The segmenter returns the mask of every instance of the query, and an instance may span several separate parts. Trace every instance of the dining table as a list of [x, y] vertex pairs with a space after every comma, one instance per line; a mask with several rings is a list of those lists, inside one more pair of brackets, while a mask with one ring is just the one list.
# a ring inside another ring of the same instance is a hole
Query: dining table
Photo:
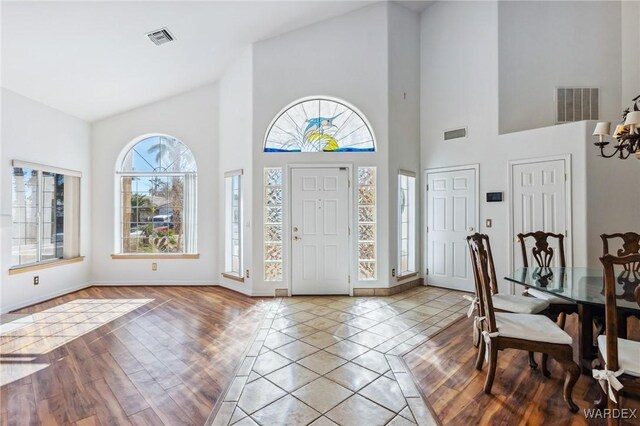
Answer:
[[[522, 267], [514, 271], [504, 278], [508, 281], [526, 287], [531, 287], [577, 304], [578, 318], [578, 348], [581, 370], [586, 374], [590, 374], [593, 360], [597, 357], [597, 349], [594, 345], [594, 317], [604, 322], [605, 302], [603, 269], [582, 267]], [[616, 305], [619, 317], [626, 320], [626, 314], [631, 313], [640, 319], [640, 294], [634, 291], [640, 284], [640, 271], [620, 271], [616, 273]]]

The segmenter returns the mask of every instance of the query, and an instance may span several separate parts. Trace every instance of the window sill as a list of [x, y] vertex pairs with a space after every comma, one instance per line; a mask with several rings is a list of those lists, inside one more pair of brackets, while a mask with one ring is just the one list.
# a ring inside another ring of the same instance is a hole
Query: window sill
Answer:
[[128, 260], [145, 259], [199, 259], [200, 255], [197, 253], [183, 254], [185, 253], [173, 253], [163, 254], [156, 253], [152, 254], [112, 254], [111, 257], [113, 259], [124, 259]]
[[236, 275], [229, 273], [222, 273], [221, 275], [225, 278], [240, 282], [244, 282], [244, 277]]
[[405, 275], [400, 275], [396, 277], [396, 281], [402, 281], [409, 278], [413, 278], [418, 276], [418, 273], [416, 272], [411, 272], [407, 273], [403, 274]]
[[30, 272], [32, 271], [51, 268], [67, 264], [81, 262], [84, 260], [84, 256], [73, 257], [75, 258], [62, 259], [58, 259], [40, 263], [29, 265], [13, 267], [9, 269], [9, 275], [13, 275]]

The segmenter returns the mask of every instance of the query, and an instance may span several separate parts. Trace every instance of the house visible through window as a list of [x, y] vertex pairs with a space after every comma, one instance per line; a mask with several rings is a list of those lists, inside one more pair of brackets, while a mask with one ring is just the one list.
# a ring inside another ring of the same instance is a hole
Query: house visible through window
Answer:
[[415, 200], [416, 196], [415, 191], [415, 173], [401, 171], [399, 175], [399, 186], [398, 199], [399, 209], [398, 213], [399, 217], [399, 260], [399, 276], [407, 275], [416, 271], [416, 225]]
[[146, 138], [138, 142], [128, 150], [118, 170], [120, 199], [120, 252], [126, 254], [196, 253], [196, 182], [197, 170], [194, 158], [190, 150], [180, 141], [172, 137], [159, 135]]
[[241, 180], [242, 170], [225, 173], [225, 268], [226, 274], [242, 277], [242, 253], [241, 240], [242, 234], [241, 227], [242, 219], [241, 196]]
[[79, 209], [80, 173], [73, 171], [18, 161], [14, 161], [12, 177], [12, 267], [18, 267], [41, 263], [58, 259], [79, 257]]

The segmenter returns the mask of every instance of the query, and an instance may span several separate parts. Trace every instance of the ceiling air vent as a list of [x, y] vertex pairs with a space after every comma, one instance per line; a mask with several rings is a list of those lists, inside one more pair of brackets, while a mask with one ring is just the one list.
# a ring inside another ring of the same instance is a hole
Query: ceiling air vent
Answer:
[[160, 45], [170, 42], [174, 40], [174, 38], [171, 34], [167, 28], [161, 28], [163, 29], [156, 30], [146, 34], [149, 39], [155, 44], [159, 46]]
[[584, 120], [598, 120], [599, 88], [593, 88], [557, 87], [556, 90], [556, 123], [559, 124]]
[[463, 138], [467, 136], [467, 131], [466, 127], [461, 127], [463, 128], [460, 128], [449, 130], [444, 131], [444, 140], [449, 140], [459, 138]]

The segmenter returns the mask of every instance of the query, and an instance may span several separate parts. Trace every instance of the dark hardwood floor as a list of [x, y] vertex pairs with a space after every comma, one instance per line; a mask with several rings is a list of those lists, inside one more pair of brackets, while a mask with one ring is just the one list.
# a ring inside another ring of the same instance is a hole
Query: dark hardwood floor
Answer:
[[0, 387], [0, 424], [5, 425], [202, 425], [226, 389], [238, 363], [263, 314], [260, 307], [265, 303], [219, 287], [93, 287], [26, 308], [16, 313], [34, 313], [81, 299], [153, 299], [147, 303], [51, 350], [18, 354], [15, 358], [3, 353], [1, 363], [21, 362], [33, 367], [33, 373]]
[[[585, 374], [580, 377], [573, 391], [574, 400], [581, 410], [573, 415], [567, 408], [562, 398], [562, 369], [553, 359], [549, 361], [551, 378], [543, 378], [540, 368], [532, 371], [528, 366], [527, 352], [508, 350], [499, 352], [498, 367], [491, 395], [486, 395], [483, 390], [487, 367], [480, 373], [474, 369], [476, 350], [472, 345], [472, 320], [464, 318], [436, 335], [404, 356], [406, 361], [429, 403], [443, 425], [605, 425], [606, 421], [586, 420], [583, 409], [594, 408], [592, 403], [596, 396], [596, 382]], [[575, 315], [569, 315], [565, 329], [576, 339], [577, 320]], [[640, 399], [623, 398], [624, 408], [635, 408], [640, 417]], [[637, 339], [638, 328], [630, 330], [630, 337]], [[640, 425], [639, 417], [623, 424]], [[574, 357], [577, 361], [577, 351], [574, 347]], [[537, 354], [538, 362], [541, 355]]]

